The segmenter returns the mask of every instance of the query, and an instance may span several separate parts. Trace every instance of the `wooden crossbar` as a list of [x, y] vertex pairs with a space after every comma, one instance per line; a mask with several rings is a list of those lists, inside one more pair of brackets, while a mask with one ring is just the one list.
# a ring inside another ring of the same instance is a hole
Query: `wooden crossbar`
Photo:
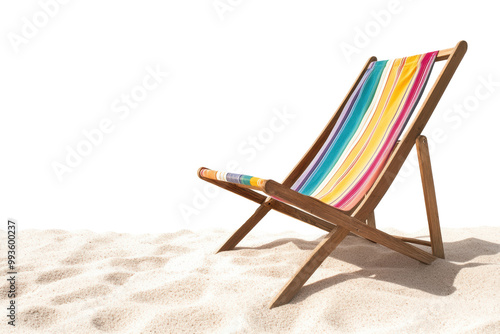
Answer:
[[393, 237], [402, 241], [417, 244], [431, 247], [431, 242], [429, 241], [413, 238], [406, 237], [394, 235], [392, 235]]
[[440, 61], [448, 59], [451, 54], [455, 51], [455, 48], [450, 48], [448, 49], [444, 49], [439, 51], [436, 57], [436, 60], [434, 61]]

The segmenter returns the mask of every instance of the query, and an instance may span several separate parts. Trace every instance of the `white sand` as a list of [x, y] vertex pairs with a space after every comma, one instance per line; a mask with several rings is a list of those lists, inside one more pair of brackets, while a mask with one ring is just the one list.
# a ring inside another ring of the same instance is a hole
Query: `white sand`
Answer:
[[[17, 241], [20, 252], [17, 301], [19, 309], [16, 333], [91, 333], [105, 331], [125, 333], [187, 333], [206, 332], [229, 333], [268, 333], [281, 332], [304, 333], [330, 332], [425, 333], [500, 333], [500, 228], [443, 230], [447, 260], [438, 260], [428, 266], [360, 238], [349, 235], [316, 272], [290, 304], [270, 310], [266, 306], [318, 242], [318, 238], [304, 238], [291, 232], [278, 235], [249, 234], [236, 250], [217, 254], [213, 252], [229, 237], [230, 231], [211, 231], [197, 234], [185, 231], [172, 234], [140, 235], [109, 233], [51, 231], [21, 231]], [[7, 284], [3, 283], [0, 303], [5, 314]], [[8, 332], [4, 314], [0, 331]], [[7, 272], [6, 263], [2, 261], [2, 272]]]

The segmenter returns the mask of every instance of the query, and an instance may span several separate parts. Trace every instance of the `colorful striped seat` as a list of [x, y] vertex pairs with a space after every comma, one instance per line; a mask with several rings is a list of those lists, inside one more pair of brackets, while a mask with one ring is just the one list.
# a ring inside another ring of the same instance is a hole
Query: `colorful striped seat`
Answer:
[[[351, 210], [369, 190], [382, 170], [399, 137], [417, 105], [426, 85], [438, 52], [438, 51], [399, 59], [372, 62], [345, 105], [333, 129], [318, 153], [291, 188], [298, 192], [318, 199], [341, 210]], [[251, 176], [201, 169], [200, 175], [209, 178], [258, 188], [265, 180]]]
[[[198, 175], [201, 179], [259, 204], [258, 208], [228, 239], [217, 252], [232, 250], [270, 211], [276, 211], [328, 232], [295, 273], [271, 301], [269, 308], [284, 305], [292, 299], [321, 264], [350, 233], [369, 240], [429, 265], [438, 257], [444, 259], [444, 250], [427, 138], [421, 134], [467, 50], [467, 42], [459, 41], [455, 47], [415, 56], [388, 61], [377, 61], [377, 57], [370, 57], [363, 67], [354, 84], [314, 143], [282, 182], [245, 175], [220, 172], [204, 168], [198, 169]], [[375, 210], [395, 179], [413, 147], [416, 147], [425, 204], [430, 241], [388, 234], [376, 227]], [[435, 62], [446, 61], [435, 82], [413, 118], [412, 115], [424, 90]], [[431, 248], [432, 253], [411, 245], [416, 244]]]
[[314, 197], [339, 209], [350, 210], [362, 199], [377, 178], [416, 106], [424, 90], [438, 51], [389, 61], [378, 61], [371, 64], [345, 106], [332, 132], [316, 156], [292, 187], [295, 191]]

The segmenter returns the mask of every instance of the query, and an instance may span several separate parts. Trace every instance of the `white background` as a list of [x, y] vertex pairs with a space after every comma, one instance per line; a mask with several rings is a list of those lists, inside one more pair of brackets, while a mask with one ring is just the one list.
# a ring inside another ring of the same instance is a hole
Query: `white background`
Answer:
[[[0, 219], [5, 222], [8, 217], [17, 219], [21, 228], [113, 231], [141, 233], [210, 228], [237, 229], [257, 206], [236, 195], [222, 191], [204, 200], [198, 194], [208, 190], [195, 172], [201, 166], [224, 170], [231, 159], [237, 162], [243, 173], [281, 181], [306, 151], [344, 97], [368, 57], [389, 59], [452, 47], [461, 39], [469, 42], [469, 50], [424, 132], [431, 139], [433, 167], [442, 227], [499, 226], [497, 210], [499, 197], [498, 146], [500, 79], [498, 33], [500, 29], [496, 1], [401, 1], [393, 7], [390, 1], [267, 1], [249, 0], [215, 2], [211, 0], [195, 1], [75, 1], [52, 7], [52, 16], [45, 22], [40, 4], [48, 1], [4, 1], [0, 6], [1, 41], [0, 46], [0, 125]], [[415, 163], [407, 163], [400, 177], [375, 211], [379, 228], [393, 227], [408, 232], [427, 227], [419, 173]], [[103, 119], [110, 119], [115, 126], [80, 164], [58, 180], [52, 163], [65, 163], [68, 145], [74, 149], [84, 138], [83, 131], [95, 130]], [[150, 70], [158, 67], [170, 75], [122, 120], [112, 107], [116, 100], [140, 86]], [[291, 112], [295, 117], [251, 156], [247, 137], [262, 134], [273, 119], [275, 109]], [[258, 229], [309, 231], [310, 227], [274, 212], [258, 225]], [[25, 38], [27, 20], [41, 26]], [[348, 58], [340, 48], [348, 44], [358, 49]], [[488, 90], [481, 81], [489, 79], [497, 84]], [[359, 31], [368, 30], [370, 36], [361, 43]], [[433, 79], [442, 67], [443, 61], [435, 66]]]

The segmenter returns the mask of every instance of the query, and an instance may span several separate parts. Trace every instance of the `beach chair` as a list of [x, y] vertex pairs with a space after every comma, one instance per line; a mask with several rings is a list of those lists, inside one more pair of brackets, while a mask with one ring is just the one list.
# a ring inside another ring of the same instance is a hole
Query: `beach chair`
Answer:
[[[198, 175], [201, 179], [242, 196], [260, 205], [255, 212], [227, 241], [218, 251], [232, 250], [270, 210], [275, 210], [329, 232], [271, 302], [270, 308], [288, 303], [320, 265], [349, 233], [365, 238], [429, 265], [437, 257], [444, 258], [444, 253], [427, 139], [421, 133], [467, 50], [467, 42], [461, 41], [453, 48], [387, 61], [378, 61], [374, 56], [368, 60], [342, 103], [315, 142], [282, 183], [250, 176], [216, 171], [203, 167], [198, 170]], [[389, 188], [409, 154], [414, 144], [416, 145], [430, 233], [430, 241], [391, 235], [376, 228], [374, 210]], [[446, 63], [416, 114], [410, 119], [424, 90], [434, 63], [445, 59]], [[431, 247], [431, 253], [411, 245], [411, 243]]]

